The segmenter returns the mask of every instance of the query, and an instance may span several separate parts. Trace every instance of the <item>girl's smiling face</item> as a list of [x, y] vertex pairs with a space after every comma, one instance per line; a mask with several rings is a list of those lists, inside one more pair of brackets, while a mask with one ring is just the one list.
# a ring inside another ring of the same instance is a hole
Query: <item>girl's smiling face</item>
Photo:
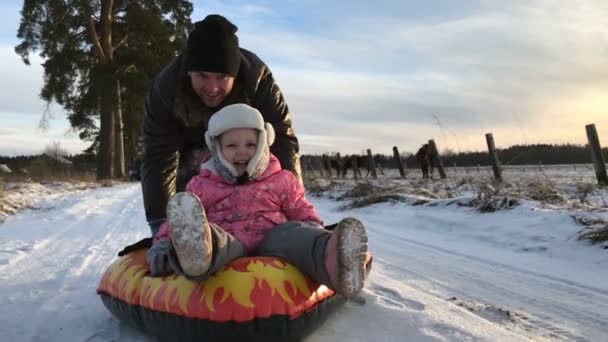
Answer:
[[249, 162], [256, 152], [258, 144], [258, 130], [250, 128], [233, 128], [221, 134], [219, 138], [222, 155], [226, 161], [233, 165], [239, 175], [245, 171]]

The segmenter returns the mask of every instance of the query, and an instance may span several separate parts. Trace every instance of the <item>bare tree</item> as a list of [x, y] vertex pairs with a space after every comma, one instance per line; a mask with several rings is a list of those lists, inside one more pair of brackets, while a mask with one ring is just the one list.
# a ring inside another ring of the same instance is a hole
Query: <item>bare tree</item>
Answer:
[[43, 151], [42, 153], [47, 155], [56, 159], [58, 157], [66, 157], [70, 154], [66, 150], [62, 148], [60, 142], [58, 141], [53, 141], [53, 142], [46, 146]]

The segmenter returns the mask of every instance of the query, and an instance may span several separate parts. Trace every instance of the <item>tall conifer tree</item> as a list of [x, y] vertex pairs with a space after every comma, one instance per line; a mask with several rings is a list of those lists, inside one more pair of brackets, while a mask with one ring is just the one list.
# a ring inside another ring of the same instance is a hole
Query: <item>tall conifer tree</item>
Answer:
[[72, 127], [79, 132], [81, 138], [92, 142], [91, 150], [97, 153], [97, 178], [103, 179], [123, 176], [125, 171], [125, 140], [127, 144], [127, 156], [133, 156], [135, 142], [141, 130], [141, 119], [145, 102], [145, 96], [153, 76], [183, 47], [191, 26], [192, 5], [189, 1], [177, 0], [24, 0], [18, 34], [21, 42], [15, 49], [26, 64], [30, 63], [29, 54], [37, 51], [43, 59], [44, 83], [40, 96], [47, 102], [55, 101], [66, 109]]

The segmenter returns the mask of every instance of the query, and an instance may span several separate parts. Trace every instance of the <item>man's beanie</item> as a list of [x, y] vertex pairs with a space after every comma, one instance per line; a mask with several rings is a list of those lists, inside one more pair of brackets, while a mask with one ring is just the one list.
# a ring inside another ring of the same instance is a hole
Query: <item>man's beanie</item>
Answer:
[[189, 36], [186, 51], [188, 55], [188, 71], [201, 71], [223, 73], [235, 77], [238, 73], [241, 56], [239, 47], [238, 38], [235, 34], [238, 28], [223, 16], [215, 14], [208, 16], [201, 21], [195, 23], [194, 29]]

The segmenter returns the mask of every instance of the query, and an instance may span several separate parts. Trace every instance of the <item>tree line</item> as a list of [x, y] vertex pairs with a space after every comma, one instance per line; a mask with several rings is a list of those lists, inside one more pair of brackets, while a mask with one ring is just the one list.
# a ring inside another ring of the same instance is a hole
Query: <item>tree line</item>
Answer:
[[[534, 165], [539, 163], [544, 165], [567, 164], [583, 164], [592, 163], [592, 156], [588, 145], [566, 144], [534, 144], [530, 145], [514, 145], [504, 149], [496, 149], [502, 165]], [[491, 161], [488, 152], [483, 152], [445, 153], [441, 156], [443, 161], [446, 166], [451, 166], [455, 165], [460, 166], [490, 165]], [[608, 156], [608, 148], [603, 148], [603, 153]]]
[[[591, 154], [587, 145], [565, 144], [534, 144], [532, 145], [516, 145], [503, 149], [497, 149], [502, 165], [536, 165], [540, 163], [544, 165], [567, 164], [592, 164]], [[456, 153], [450, 150], [445, 150], [441, 155], [444, 165], [448, 167], [457, 166], [488, 166], [491, 162], [488, 152], [464, 152]], [[72, 162], [75, 167], [90, 169], [95, 167], [96, 156], [87, 152], [74, 155], [62, 155], [68, 160]], [[0, 164], [6, 164], [13, 168], [27, 168], [28, 164], [37, 156], [22, 156], [10, 157], [0, 156]], [[398, 168], [393, 156], [375, 153], [374, 160], [381, 168]], [[419, 167], [413, 153], [403, 153], [402, 158], [406, 167], [411, 168]], [[314, 155], [304, 154], [301, 159], [320, 157]], [[603, 155], [608, 157], [608, 148], [602, 148]], [[336, 156], [335, 152], [329, 156]]]

